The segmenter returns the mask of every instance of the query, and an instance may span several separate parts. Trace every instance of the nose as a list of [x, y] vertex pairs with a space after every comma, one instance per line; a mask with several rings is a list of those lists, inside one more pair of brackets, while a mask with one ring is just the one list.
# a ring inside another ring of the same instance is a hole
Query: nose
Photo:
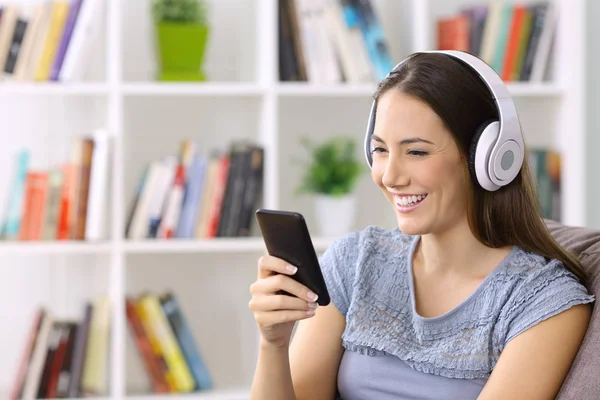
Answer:
[[382, 184], [388, 188], [392, 188], [404, 186], [407, 186], [410, 180], [407, 172], [405, 168], [403, 168], [402, 163], [398, 160], [396, 160], [392, 157], [388, 157], [385, 163], [385, 168], [384, 172], [382, 176]]

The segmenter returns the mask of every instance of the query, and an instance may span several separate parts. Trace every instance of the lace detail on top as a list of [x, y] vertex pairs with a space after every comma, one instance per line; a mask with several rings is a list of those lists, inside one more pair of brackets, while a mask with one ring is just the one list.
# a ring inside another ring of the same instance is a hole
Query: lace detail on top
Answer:
[[416, 313], [413, 294], [412, 255], [420, 237], [405, 235], [397, 229], [392, 230], [370, 227], [360, 232], [355, 232], [335, 241], [319, 259], [332, 301], [346, 318], [346, 327], [342, 336], [343, 346], [348, 350], [370, 355], [394, 354], [418, 371], [447, 377], [472, 379], [489, 377], [505, 345], [518, 334], [542, 321], [575, 305], [594, 301], [585, 288], [558, 260], [547, 260], [543, 257], [514, 247], [508, 256], [493, 270], [467, 299], [446, 314], [433, 318], [424, 318]]

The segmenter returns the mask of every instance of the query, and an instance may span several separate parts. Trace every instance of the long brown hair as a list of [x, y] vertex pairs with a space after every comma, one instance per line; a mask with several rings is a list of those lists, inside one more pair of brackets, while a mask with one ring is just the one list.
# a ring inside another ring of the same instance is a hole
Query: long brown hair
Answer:
[[439, 116], [452, 134], [464, 161], [465, 173], [471, 178], [467, 206], [468, 222], [471, 230], [476, 238], [485, 245], [495, 248], [515, 245], [523, 249], [551, 259], [558, 259], [581, 280], [585, 280], [583, 269], [577, 258], [556, 242], [543, 220], [537, 194], [537, 190], [530, 171], [527, 149], [522, 169], [514, 181], [494, 192], [486, 191], [477, 184], [476, 179], [468, 166], [468, 155], [472, 140], [478, 128], [486, 121], [499, 118], [497, 109], [487, 87], [477, 74], [459, 61], [446, 55], [435, 53], [415, 53], [404, 62], [400, 68], [393, 72], [379, 84], [374, 96], [375, 101], [388, 90], [392, 88], [417, 98], [429, 105]]

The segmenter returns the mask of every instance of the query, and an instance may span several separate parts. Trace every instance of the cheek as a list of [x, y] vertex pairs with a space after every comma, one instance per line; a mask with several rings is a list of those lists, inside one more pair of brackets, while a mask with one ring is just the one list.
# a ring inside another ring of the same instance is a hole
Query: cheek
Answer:
[[382, 185], [382, 180], [385, 168], [385, 166], [383, 166], [381, 162], [374, 161], [372, 165], [371, 172], [371, 177], [375, 184], [376, 184], [381, 187]]
[[444, 186], [460, 191], [464, 190], [464, 178], [461, 165], [445, 160], [437, 160], [431, 159], [411, 171], [411, 175], [419, 180], [423, 184], [427, 186], [437, 187]]

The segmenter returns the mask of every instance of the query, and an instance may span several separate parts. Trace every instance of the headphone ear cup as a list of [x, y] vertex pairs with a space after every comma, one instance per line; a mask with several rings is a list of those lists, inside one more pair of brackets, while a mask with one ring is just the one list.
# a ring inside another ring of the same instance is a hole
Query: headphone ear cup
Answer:
[[496, 120], [487, 120], [479, 126], [474, 135], [470, 145], [469, 151], [468, 168], [474, 180], [484, 189], [490, 191], [494, 191], [501, 188], [489, 179], [488, 158], [490, 151], [497, 139], [499, 134], [499, 122]]

